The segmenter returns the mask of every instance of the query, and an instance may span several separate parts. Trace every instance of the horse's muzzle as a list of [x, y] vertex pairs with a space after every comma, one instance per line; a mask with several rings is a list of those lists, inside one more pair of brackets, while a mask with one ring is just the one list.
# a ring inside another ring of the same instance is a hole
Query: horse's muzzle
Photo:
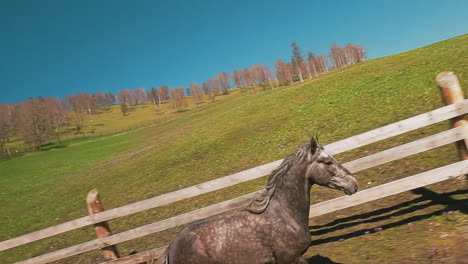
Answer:
[[345, 194], [350, 195], [351, 195], [357, 192], [358, 188], [358, 184], [356, 180], [353, 178], [352, 177], [352, 182], [348, 185], [350, 186], [346, 186], [344, 189]]

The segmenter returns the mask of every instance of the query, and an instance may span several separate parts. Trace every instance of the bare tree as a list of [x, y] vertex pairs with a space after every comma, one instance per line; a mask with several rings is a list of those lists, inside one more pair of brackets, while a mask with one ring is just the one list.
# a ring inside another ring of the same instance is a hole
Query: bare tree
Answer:
[[67, 124], [67, 120], [63, 102], [59, 99], [53, 98], [45, 98], [43, 102], [45, 104], [44, 107], [45, 112], [41, 113], [47, 116], [48, 121], [50, 124], [53, 134], [58, 141], [62, 141], [60, 136], [63, 127]]
[[161, 100], [160, 92], [158, 88], [154, 87], [152, 87], [151, 90], [147, 91], [147, 93], [146, 97], [149, 99], [158, 113], [161, 110], [160, 107], [162, 101]]
[[166, 101], [168, 100], [166, 98], [165, 100], [163, 99], [167, 97], [167, 96], [166, 92], [160, 89], [159, 90], [158, 88], [156, 96], [157, 94], [158, 107], [161, 108], [161, 104]]
[[366, 60], [367, 54], [365, 47], [361, 45], [355, 45], [356, 61], [358, 62], [362, 62]]
[[343, 49], [340, 47], [335, 43], [334, 42], [331, 46], [331, 50], [329, 56], [334, 67], [337, 68], [341, 68], [345, 66], [346, 66], [346, 57]]
[[161, 100], [161, 102], [164, 102], [170, 99], [169, 92], [169, 87], [165, 85], [161, 85], [160, 87], [159, 85], [159, 95], [158, 95]]
[[221, 90], [224, 95], [226, 95], [229, 93], [230, 85], [230, 78], [231, 78], [230, 74], [225, 72], [222, 72], [217, 75], [219, 81]]
[[203, 91], [202, 87], [198, 85], [195, 83], [191, 83], [190, 86], [191, 94], [193, 98], [194, 102], [196, 104], [197, 108], [199, 104], [203, 102]]
[[316, 57], [313, 53], [309, 52], [308, 56], [308, 60], [307, 62], [309, 71], [312, 76], [314, 76], [316, 75], [327, 71], [327, 68], [325, 58], [323, 55], [317, 56]]
[[318, 71], [319, 72], [321, 73], [329, 71], [328, 70], [328, 66], [327, 68], [326, 60], [324, 55], [318, 55], [320, 56], [316, 57], [316, 64]]
[[154, 87], [152, 88], [151, 89], [146, 91], [146, 95], [145, 96], [147, 99], [148, 100], [154, 105], [152, 106], [156, 106], [155, 99], [154, 101], [153, 91]]
[[252, 67], [251, 72], [253, 73], [253, 77], [254, 81], [260, 84], [266, 82], [266, 78], [262, 68], [260, 65], [256, 64], [255, 63]]
[[215, 97], [219, 94], [219, 83], [217, 79], [212, 79], [210, 80], [211, 86], [211, 94], [210, 92], [211, 101], [213, 102], [215, 101]]
[[253, 75], [254, 82], [265, 85], [269, 84], [271, 88], [273, 88], [272, 81], [272, 73], [266, 65], [264, 64], [260, 65], [257, 64], [253, 65], [251, 71], [250, 70], [252, 77]]
[[171, 97], [175, 109], [180, 111], [182, 108], [186, 107], [186, 103], [187, 105], [184, 95], [184, 88], [182, 87], [180, 88], [171, 88]]
[[255, 92], [255, 80], [254, 73], [249, 70], [251, 69], [247, 68], [245, 68], [242, 70], [243, 76], [243, 81], [246, 87], [247, 85], [254, 94]]
[[268, 67], [264, 64], [260, 65], [256, 64], [252, 66], [252, 71], [254, 74], [254, 78], [259, 84], [263, 84], [264, 90], [266, 87], [267, 83], [269, 84], [270, 88], [273, 88], [272, 81], [271, 82], [272, 76], [272, 74]]
[[244, 82], [243, 81], [243, 71], [241, 70], [235, 70], [233, 74], [233, 76], [234, 84], [235, 84], [237, 88], [242, 88], [246, 86]]
[[78, 96], [74, 95], [69, 95], [68, 94], [67, 99], [74, 112], [77, 112], [82, 111], [83, 108], [80, 101]]
[[332, 43], [331, 50], [329, 54], [330, 62], [331, 65], [336, 68], [340, 68], [354, 64], [365, 60], [365, 50], [363, 46], [359, 45], [348, 44], [342, 48], [337, 45], [338, 44]]
[[106, 105], [112, 105], [116, 103], [116, 96], [113, 94], [109, 92], [104, 94], [105, 102]]
[[83, 111], [89, 114], [94, 114], [96, 111], [96, 103], [92, 96], [85, 92], [86, 93], [80, 93], [75, 96], [73, 95], [69, 95], [68, 98], [69, 101], [72, 106], [74, 111], [76, 112]]
[[144, 88], [139, 88], [137, 89], [132, 91], [131, 93], [133, 101], [133, 104], [137, 105], [142, 103], [145, 102], [145, 95]]
[[286, 83], [286, 79], [287, 79], [283, 71], [283, 66], [284, 62], [280, 59], [278, 59], [275, 63], [276, 72], [276, 76], [278, 80], [280, 85], [284, 85]]
[[311, 52], [308, 53], [308, 57], [307, 59], [309, 71], [312, 76], [315, 76], [318, 72], [318, 68], [316, 64], [316, 59], [313, 53]]
[[344, 49], [345, 49], [346, 55], [347, 58], [350, 63], [348, 64], [352, 64], [365, 61], [366, 59], [366, 51], [364, 47], [365, 46], [359, 45], [348, 44]]
[[125, 116], [129, 114], [130, 107], [132, 95], [131, 93], [131, 89], [129, 89], [119, 90], [118, 95], [119, 101], [122, 114]]
[[25, 143], [35, 148], [40, 149], [43, 144], [47, 143], [49, 138], [53, 132], [52, 125], [48, 117], [45, 113], [47, 112], [46, 107], [45, 100], [40, 97], [36, 100], [31, 98], [27, 101], [20, 104], [18, 119], [18, 128], [19, 132], [23, 139]]
[[346, 65], [351, 65], [365, 60], [365, 50], [363, 46], [359, 45], [354, 45], [350, 43], [349, 43], [342, 49], [343, 51], [346, 62]]
[[271, 88], [275, 87], [273, 85], [273, 81], [274, 77], [273, 73], [270, 69], [266, 64], [262, 64], [261, 66], [263, 70], [264, 74], [264, 75], [266, 79], [269, 83], [269, 84]]
[[80, 133], [84, 123], [85, 116], [88, 115], [91, 121], [91, 115], [96, 112], [96, 103], [94, 99], [87, 93], [80, 93], [76, 95], [68, 95], [67, 100], [74, 112], [69, 114], [71, 123], [75, 126], [76, 133]]
[[105, 95], [101, 94], [100, 92], [96, 91], [97, 92], [93, 93], [92, 97], [96, 105], [96, 106], [101, 107], [107, 105]]
[[357, 59], [355, 53], [355, 48], [352, 44], [348, 43], [342, 50], [343, 50], [345, 63], [346, 66], [351, 65], [357, 62]]
[[289, 65], [285, 63], [280, 59], [278, 59], [275, 64], [276, 71], [276, 75], [278, 80], [281, 85], [286, 85], [291, 84], [293, 83], [292, 76], [292, 72]]
[[78, 96], [82, 106], [84, 107], [89, 115], [96, 113], [96, 109], [97, 109], [95, 100], [89, 94], [85, 92], [86, 93], [82, 93], [78, 94]]
[[204, 81], [202, 85], [203, 91], [205, 94], [209, 94], [210, 93], [212, 89], [211, 86], [211, 81], [209, 80], [205, 80], [207, 81]]
[[7, 104], [0, 104], [0, 152], [9, 154], [9, 152], [6, 146], [7, 141], [8, 142], [10, 134], [12, 129], [13, 121], [13, 105]]

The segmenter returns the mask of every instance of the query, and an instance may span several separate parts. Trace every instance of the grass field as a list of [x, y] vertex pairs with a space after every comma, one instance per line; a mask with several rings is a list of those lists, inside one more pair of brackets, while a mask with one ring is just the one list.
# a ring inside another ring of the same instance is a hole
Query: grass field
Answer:
[[[116, 107], [97, 117], [93, 122], [100, 125], [90, 137], [68, 139], [61, 144], [52, 145], [49, 150], [30, 153], [14, 159], [0, 162], [0, 212], [0, 241], [86, 215], [85, 196], [88, 191], [96, 187], [100, 190], [105, 208], [113, 208], [206, 181], [282, 158], [299, 145], [308, 141], [311, 135], [318, 132], [323, 143], [329, 143], [444, 106], [434, 78], [440, 71], [455, 71], [467, 93], [468, 85], [468, 34], [459, 37], [400, 54], [367, 61], [304, 83], [246, 95], [237, 91], [215, 103], [207, 103], [198, 109], [156, 116], [149, 106], [137, 108], [127, 117], [120, 116]], [[311, 223], [314, 244], [306, 255], [322, 254], [323, 258], [315, 256], [313, 260], [333, 263], [455, 263], [468, 259], [461, 238], [468, 235], [466, 211], [456, 202], [467, 198], [466, 182], [454, 180], [426, 188], [436, 194], [407, 193], [314, 219]], [[356, 177], [363, 189], [457, 161], [455, 146], [451, 145], [358, 173]], [[167, 206], [112, 221], [111, 226], [116, 233], [259, 189], [265, 182], [264, 178]], [[0, 253], [0, 263], [9, 263], [93, 239], [92, 226]], [[448, 127], [448, 121], [339, 155], [340, 161], [348, 161], [393, 146], [441, 131]], [[169, 243], [176, 230], [170, 231], [121, 244], [119, 248], [124, 255]], [[65, 260], [60, 263], [92, 263], [101, 259], [100, 252], [95, 251]], [[336, 191], [313, 187], [313, 203], [341, 195]], [[383, 225], [385, 230], [364, 235], [364, 231]], [[453, 201], [447, 205], [437, 200]]]

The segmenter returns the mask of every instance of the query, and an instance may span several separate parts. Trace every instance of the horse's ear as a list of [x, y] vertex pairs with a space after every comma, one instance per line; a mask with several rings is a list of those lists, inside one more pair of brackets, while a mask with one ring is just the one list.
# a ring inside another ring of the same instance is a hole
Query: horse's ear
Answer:
[[318, 142], [316, 138], [314, 137], [312, 137], [311, 142], [311, 153], [314, 154], [315, 154], [316, 150], [317, 152], [318, 146]]

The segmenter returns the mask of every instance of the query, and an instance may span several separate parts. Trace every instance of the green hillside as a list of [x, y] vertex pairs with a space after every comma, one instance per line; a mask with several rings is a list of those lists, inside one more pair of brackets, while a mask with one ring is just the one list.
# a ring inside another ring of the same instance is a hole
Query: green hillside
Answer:
[[[468, 35], [464, 35], [407, 52], [354, 65], [307, 82], [246, 95], [239, 92], [224, 100], [182, 113], [174, 113], [167, 119], [148, 127], [113, 134], [70, 140], [59, 147], [0, 162], [0, 212], [0, 241], [64, 222], [87, 214], [84, 197], [89, 190], [98, 187], [106, 209], [116, 207], [203, 182], [282, 158], [298, 146], [308, 141], [311, 135], [318, 132], [322, 143], [329, 143], [398, 121], [443, 106], [439, 90], [434, 80], [437, 73], [450, 70], [456, 73], [466, 94], [468, 86]], [[320, 254], [341, 263], [427, 263], [427, 259], [434, 258], [430, 250], [441, 232], [452, 238], [446, 245], [453, 245], [445, 256], [450, 260], [442, 263], [454, 263], [463, 256], [457, 251], [460, 244], [455, 236], [467, 222], [467, 218], [454, 203], [450, 205], [454, 212], [449, 216], [433, 213], [446, 208], [439, 204], [422, 208], [429, 218], [414, 219], [415, 232], [409, 232], [404, 224], [373, 234], [340, 238], [312, 247], [308, 255]], [[455, 146], [451, 145], [362, 172], [355, 176], [363, 189], [457, 161]], [[157, 209], [110, 222], [114, 232], [119, 232], [244, 194], [262, 188], [265, 178]], [[0, 253], [0, 263], [9, 263], [93, 239], [92, 226]], [[424, 129], [342, 154], [338, 158], [344, 162], [393, 146], [441, 131], [448, 127], [448, 121]], [[415, 194], [405, 194], [312, 220], [312, 225], [322, 225], [334, 220], [399, 204], [404, 201], [414, 199]], [[169, 243], [175, 231], [171, 231], [118, 245], [125, 256], [133, 251], [140, 251]], [[384, 225], [404, 219], [409, 215], [418, 214], [415, 209], [390, 217], [340, 228], [337, 237], [348, 232], [346, 228], [370, 228], [374, 225]], [[433, 191], [446, 192], [461, 190], [453, 199], [464, 199], [468, 198], [465, 182], [450, 182], [431, 187]], [[100, 251], [94, 251], [60, 263], [90, 263], [101, 258]], [[318, 202], [341, 194], [333, 190], [313, 187], [313, 201]], [[417, 242], [416, 248], [405, 262], [399, 257], [407, 253], [401, 243]], [[143, 111], [136, 111], [125, 118], [137, 120], [148, 120], [137, 115], [152, 114]], [[430, 223], [439, 224], [437, 234], [429, 232], [427, 228], [415, 228]], [[313, 239], [326, 239], [328, 234], [319, 232]], [[361, 252], [351, 256], [342, 252]], [[123, 127], [109, 122], [109, 127]], [[409, 207], [425, 201], [418, 201], [405, 207]]]

